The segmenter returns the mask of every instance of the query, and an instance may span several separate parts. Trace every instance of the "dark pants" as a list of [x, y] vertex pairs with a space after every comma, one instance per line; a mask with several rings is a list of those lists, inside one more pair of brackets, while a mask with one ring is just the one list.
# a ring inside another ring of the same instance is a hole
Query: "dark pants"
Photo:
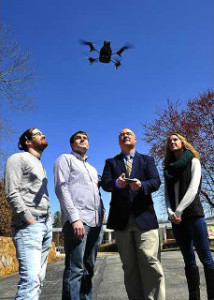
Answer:
[[77, 240], [74, 235], [72, 225], [68, 222], [63, 226], [64, 238], [64, 245], [66, 257], [65, 258], [65, 268], [63, 278], [63, 289], [62, 300], [88, 300], [92, 299], [92, 281], [94, 266], [97, 254], [98, 247], [101, 241], [102, 237], [102, 227], [91, 227], [84, 225], [85, 230], [85, 234], [83, 240]]
[[214, 269], [214, 262], [210, 250], [206, 223], [203, 217], [198, 217], [200, 218], [196, 218], [183, 221], [178, 225], [172, 223], [172, 227], [175, 238], [181, 250], [185, 264], [185, 267], [189, 267], [196, 266], [196, 260], [193, 245], [194, 243], [195, 248], [200, 260], [203, 265], [205, 269]]

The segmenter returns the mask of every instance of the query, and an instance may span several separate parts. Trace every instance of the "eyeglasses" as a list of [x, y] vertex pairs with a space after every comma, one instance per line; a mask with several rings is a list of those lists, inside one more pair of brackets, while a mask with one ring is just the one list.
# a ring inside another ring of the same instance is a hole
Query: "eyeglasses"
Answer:
[[33, 138], [37, 136], [40, 136], [45, 135], [41, 132], [37, 132], [33, 134], [32, 134], [31, 138]]
[[120, 133], [119, 136], [120, 137], [124, 137], [125, 135], [128, 136], [134, 136], [134, 133], [130, 132], [122, 132], [124, 133]]

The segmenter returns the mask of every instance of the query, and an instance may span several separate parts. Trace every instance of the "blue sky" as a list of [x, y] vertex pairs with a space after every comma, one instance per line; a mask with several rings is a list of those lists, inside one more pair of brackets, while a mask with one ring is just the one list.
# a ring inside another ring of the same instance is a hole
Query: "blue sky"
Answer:
[[[188, 100], [213, 87], [213, 0], [168, 1], [141, 0], [137, 1], [117, 0], [102, 1], [98, 0], [88, 1], [74, 1], [64, 0], [56, 1], [2, 0], [1, 22], [9, 22], [22, 48], [32, 52], [32, 66], [39, 76], [28, 93], [36, 99], [37, 110], [26, 113], [10, 112], [7, 105], [3, 104], [2, 108], [3, 112], [17, 132], [13, 137], [13, 142], [7, 142], [14, 147], [19, 136], [24, 130], [30, 127], [37, 127], [45, 133], [49, 142], [49, 146], [43, 154], [43, 162], [48, 172], [52, 211], [59, 210], [58, 201], [54, 193], [53, 180], [53, 165], [56, 158], [62, 153], [70, 153], [69, 138], [72, 133], [80, 129], [87, 131], [90, 138], [90, 146], [89, 153], [90, 161], [97, 169], [101, 175], [105, 159], [119, 153], [118, 136], [120, 129], [127, 126], [132, 128], [138, 137], [137, 150], [146, 154], [150, 148], [142, 142], [142, 122], [149, 122], [154, 120], [156, 111], [166, 105], [168, 99], [174, 101], [179, 100], [184, 104]], [[96, 42], [97, 49], [101, 46], [104, 40], [111, 40], [113, 50], [117, 50], [127, 42], [132, 43], [134, 48], [124, 52], [121, 69], [116, 70], [112, 64], [104, 64], [98, 63], [90, 66], [86, 57], [89, 53], [87, 47], [79, 44], [79, 39], [84, 39]], [[107, 208], [111, 194], [103, 193], [103, 197]], [[156, 197], [155, 204], [158, 214], [160, 213], [159, 201]]]

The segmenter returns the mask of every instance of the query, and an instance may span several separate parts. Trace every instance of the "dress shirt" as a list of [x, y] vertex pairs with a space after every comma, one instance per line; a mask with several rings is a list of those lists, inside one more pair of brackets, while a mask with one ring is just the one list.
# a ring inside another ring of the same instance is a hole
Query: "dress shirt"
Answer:
[[[130, 159], [133, 165], [133, 161], [135, 154], [136, 151], [133, 152], [129, 154], [130, 158]], [[124, 154], [122, 153], [124, 161], [125, 166], [127, 162], [127, 154]]]
[[89, 226], [94, 227], [100, 225], [100, 218], [102, 214], [103, 208], [102, 201], [100, 198], [98, 187], [98, 175], [96, 169], [92, 166], [86, 160], [82, 160], [81, 155], [75, 152], [70, 153], [72, 154], [63, 154], [56, 160], [54, 168], [55, 182], [55, 191], [58, 198], [60, 202], [62, 213], [62, 219], [63, 225], [67, 220], [71, 223], [80, 220]]

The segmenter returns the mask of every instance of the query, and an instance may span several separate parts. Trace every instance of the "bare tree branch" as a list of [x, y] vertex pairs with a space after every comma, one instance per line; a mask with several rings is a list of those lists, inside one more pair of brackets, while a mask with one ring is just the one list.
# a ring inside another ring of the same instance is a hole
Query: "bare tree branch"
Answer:
[[27, 90], [35, 79], [36, 73], [32, 71], [30, 66], [31, 56], [29, 52], [23, 52], [17, 41], [14, 38], [12, 32], [6, 24], [1, 27], [1, 38], [0, 42], [1, 59], [0, 82], [0, 91], [2, 92], [4, 100], [8, 101], [12, 109], [19, 110], [31, 110], [34, 106], [32, 98], [27, 95]]
[[1, 51], [0, 61], [1, 65], [0, 70], [0, 92], [1, 96], [0, 103], [0, 148], [0, 176], [2, 176], [3, 172], [4, 163], [6, 159], [10, 149], [2, 149], [2, 139], [8, 139], [15, 131], [10, 125], [7, 119], [2, 117], [2, 100], [9, 104], [9, 106], [12, 110], [27, 111], [34, 109], [35, 107], [34, 101], [32, 97], [28, 95], [29, 89], [36, 77], [35, 73], [30, 66], [31, 58], [30, 52], [23, 52], [19, 44], [15, 39], [12, 31], [9, 26], [5, 24], [1, 26], [0, 37], [0, 53]]

